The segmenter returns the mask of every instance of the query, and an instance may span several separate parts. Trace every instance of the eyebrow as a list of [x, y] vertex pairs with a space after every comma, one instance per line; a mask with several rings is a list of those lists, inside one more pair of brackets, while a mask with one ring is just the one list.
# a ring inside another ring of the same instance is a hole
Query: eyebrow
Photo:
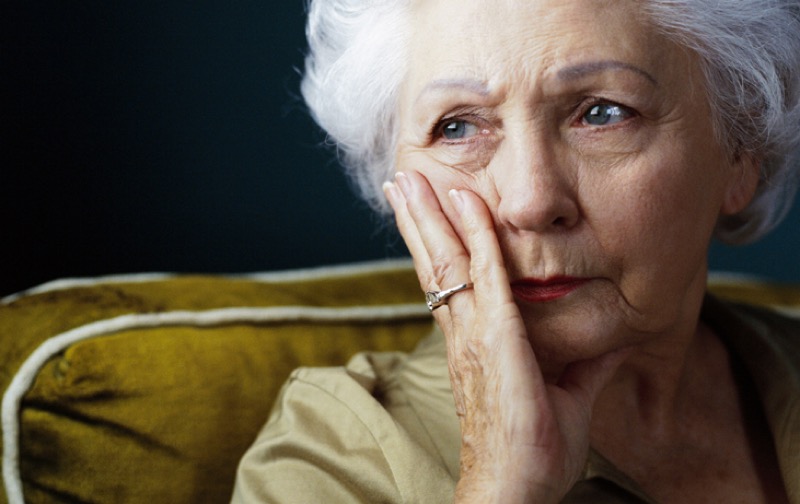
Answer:
[[638, 74], [646, 79], [658, 88], [659, 83], [651, 74], [640, 68], [631, 64], [616, 60], [602, 60], [577, 64], [559, 70], [556, 75], [560, 80], [571, 80], [580, 78], [590, 74], [601, 72], [608, 70], [627, 70]]
[[431, 91], [443, 89], [451, 89], [455, 88], [460, 89], [482, 96], [488, 96], [490, 92], [486, 84], [480, 80], [465, 78], [446, 78], [444, 79], [439, 79], [429, 82], [422, 90], [419, 94], [417, 100], [418, 100], [427, 93]]

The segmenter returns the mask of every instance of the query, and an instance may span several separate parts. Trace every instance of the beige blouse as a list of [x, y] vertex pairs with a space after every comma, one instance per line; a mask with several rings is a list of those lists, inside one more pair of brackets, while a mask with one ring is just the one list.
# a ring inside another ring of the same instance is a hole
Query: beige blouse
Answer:
[[[362, 353], [354, 356], [345, 368], [300, 368], [293, 373], [280, 394], [268, 422], [240, 463], [233, 498], [233, 503], [451, 503], [458, 478], [460, 434], [449, 382], [444, 339], [436, 330], [412, 353]], [[758, 309], [727, 304], [708, 297], [703, 310], [703, 319], [723, 336], [732, 352], [743, 362], [760, 395], [775, 443], [783, 478], [791, 503], [800, 504], [800, 320]], [[652, 503], [636, 484], [598, 454], [591, 451], [583, 477], [565, 498], [564, 503]]]

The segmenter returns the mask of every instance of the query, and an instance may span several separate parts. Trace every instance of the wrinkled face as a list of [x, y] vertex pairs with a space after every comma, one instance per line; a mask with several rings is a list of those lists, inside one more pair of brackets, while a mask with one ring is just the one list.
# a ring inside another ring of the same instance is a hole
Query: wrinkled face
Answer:
[[418, 171], [429, 180], [458, 233], [464, 237], [446, 194], [451, 188], [470, 189], [482, 198], [491, 212], [511, 279], [573, 277], [591, 280], [566, 296], [546, 302], [517, 301], [540, 352], [579, 354], [587, 349], [600, 348], [613, 338], [641, 338], [643, 334], [685, 331], [694, 326], [705, 286], [707, 246], [718, 216], [738, 211], [750, 198], [742, 161], [731, 160], [715, 140], [703, 78], [693, 56], [667, 41], [647, 24], [635, 0], [416, 0], [409, 71], [400, 100], [400, 129], [396, 159], [398, 171]]

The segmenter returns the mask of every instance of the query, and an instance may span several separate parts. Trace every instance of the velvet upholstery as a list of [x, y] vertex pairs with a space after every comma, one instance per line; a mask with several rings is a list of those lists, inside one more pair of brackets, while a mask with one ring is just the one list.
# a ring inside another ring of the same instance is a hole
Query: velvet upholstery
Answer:
[[[168, 502], [173, 503], [228, 502], [238, 461], [264, 423], [273, 398], [291, 370], [301, 365], [340, 365], [359, 349], [408, 350], [431, 329], [431, 318], [422, 304], [418, 283], [406, 268], [357, 269], [353, 274], [314, 273], [277, 281], [217, 277], [183, 276], [143, 282], [99, 283], [27, 295], [0, 307], [0, 377], [4, 391], [25, 360], [49, 338], [94, 322], [132, 314], [156, 317], [156, 321], [131, 319], [122, 330], [100, 328], [100, 333], [55, 349], [37, 371], [19, 406], [19, 466], [25, 502]], [[177, 313], [182, 321], [174, 322], [167, 317]]]

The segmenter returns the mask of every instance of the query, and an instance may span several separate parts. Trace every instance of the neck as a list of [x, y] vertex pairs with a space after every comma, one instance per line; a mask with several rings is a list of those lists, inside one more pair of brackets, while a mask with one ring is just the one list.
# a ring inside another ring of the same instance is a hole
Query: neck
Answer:
[[667, 444], [699, 422], [709, 421], [708, 412], [722, 411], [728, 399], [720, 390], [734, 390], [733, 381], [727, 350], [713, 331], [704, 324], [695, 322], [692, 329], [676, 331], [672, 337], [656, 338], [635, 349], [597, 400], [592, 423], [592, 441], [602, 453], [602, 445], [622, 441], [621, 436], [626, 438], [625, 444], [632, 445], [631, 439], [647, 440], [649, 444], [663, 442]]

